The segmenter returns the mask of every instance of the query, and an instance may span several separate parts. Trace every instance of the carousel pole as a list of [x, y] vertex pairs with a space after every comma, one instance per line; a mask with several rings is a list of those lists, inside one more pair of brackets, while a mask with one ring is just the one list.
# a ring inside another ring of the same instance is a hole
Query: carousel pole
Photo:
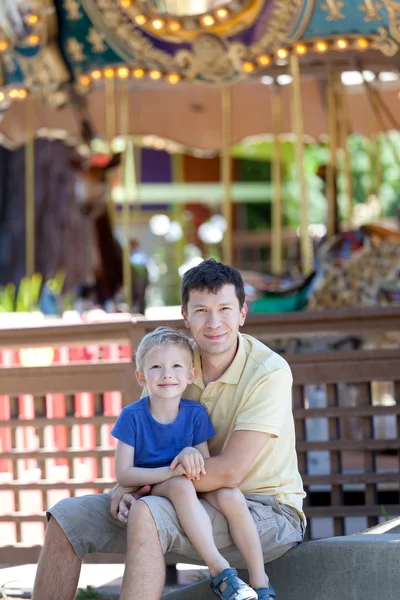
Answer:
[[222, 212], [227, 224], [227, 228], [223, 240], [223, 262], [232, 266], [233, 255], [232, 254], [232, 236], [233, 220], [232, 209], [231, 186], [231, 161], [230, 150], [232, 122], [232, 102], [231, 87], [227, 85], [221, 88], [222, 129], [221, 172], [221, 179], [223, 186], [224, 193], [223, 197]]
[[328, 203], [327, 220], [327, 232], [328, 238], [334, 237], [336, 231], [336, 226], [339, 222], [337, 191], [337, 152], [338, 144], [337, 127], [338, 113], [337, 108], [336, 86], [337, 78], [335, 73], [329, 73], [327, 96], [328, 94], [328, 121], [329, 139], [330, 157], [327, 172], [327, 199]]
[[282, 113], [281, 108], [280, 87], [274, 84], [271, 89], [271, 105], [273, 124], [273, 136], [274, 148], [272, 170], [273, 194], [272, 217], [272, 252], [271, 268], [273, 275], [280, 275], [282, 272], [282, 183], [281, 160], [281, 145], [279, 137], [281, 130]]
[[344, 85], [339, 80], [338, 97], [338, 108], [339, 128], [340, 144], [343, 150], [345, 183], [345, 187], [347, 200], [346, 209], [346, 215], [345, 222], [348, 229], [352, 228], [353, 198], [353, 185], [351, 167], [349, 148], [348, 141], [350, 133], [349, 128], [348, 103]]
[[132, 157], [134, 152], [131, 141], [128, 139], [129, 127], [129, 84], [127, 78], [120, 80], [120, 88], [121, 92], [120, 101], [120, 129], [125, 141], [125, 149], [122, 166], [122, 172], [124, 191], [124, 196], [122, 216], [124, 241], [123, 250], [123, 290], [124, 300], [127, 306], [128, 312], [132, 312], [132, 271], [130, 261], [130, 200], [132, 169]]
[[301, 266], [304, 274], [309, 274], [313, 268], [313, 250], [311, 241], [308, 234], [308, 207], [307, 188], [305, 172], [304, 149], [304, 129], [302, 113], [302, 105], [299, 62], [297, 55], [292, 54], [290, 58], [290, 68], [293, 81], [292, 85], [293, 93], [293, 127], [296, 138], [296, 155], [300, 187], [300, 228]]
[[26, 122], [27, 140], [25, 146], [25, 262], [26, 266], [25, 269], [27, 277], [32, 277], [35, 270], [35, 183], [34, 170], [35, 166], [34, 147], [35, 142], [34, 137], [35, 132], [34, 127], [34, 100], [29, 94], [26, 99]]

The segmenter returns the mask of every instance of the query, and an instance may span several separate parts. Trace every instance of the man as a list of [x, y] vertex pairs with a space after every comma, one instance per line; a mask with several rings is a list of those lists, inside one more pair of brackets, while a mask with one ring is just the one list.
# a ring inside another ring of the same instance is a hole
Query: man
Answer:
[[[266, 562], [272, 561], [303, 540], [305, 519], [302, 509], [303, 487], [297, 464], [291, 400], [292, 375], [285, 360], [252, 337], [239, 334], [239, 327], [244, 324], [247, 312], [243, 281], [237, 270], [210, 259], [189, 270], [182, 279], [182, 316], [195, 342], [196, 379], [186, 390], [184, 397], [201, 402], [207, 409], [217, 433], [210, 443], [211, 458], [206, 460], [206, 473], [194, 484], [199, 493], [226, 487], [239, 487], [246, 496], [250, 511], [257, 524]], [[81, 560], [87, 553], [100, 552], [127, 553], [121, 600], [159, 600], [163, 591], [165, 576], [165, 553], [170, 552], [190, 558], [196, 558], [196, 554], [183, 533], [172, 506], [168, 500], [149, 495], [148, 485], [133, 496], [127, 496], [120, 502], [125, 490], [115, 489], [111, 495], [114, 518], [109, 513], [110, 495], [104, 494], [64, 499], [48, 511], [49, 522], [37, 574], [33, 595], [34, 600], [73, 600], [79, 576]], [[205, 503], [212, 521], [215, 540], [220, 551], [233, 566], [242, 567], [241, 557], [233, 545], [226, 521], [222, 514]]]

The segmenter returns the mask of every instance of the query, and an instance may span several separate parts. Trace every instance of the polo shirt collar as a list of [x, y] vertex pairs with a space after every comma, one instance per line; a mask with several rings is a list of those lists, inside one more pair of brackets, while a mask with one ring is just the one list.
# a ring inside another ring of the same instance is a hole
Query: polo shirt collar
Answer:
[[[238, 333], [238, 348], [235, 357], [230, 365], [217, 381], [220, 383], [237, 384], [242, 374], [246, 361], [246, 355], [244, 339], [242, 334]], [[202, 375], [200, 351], [196, 343], [194, 347], [194, 365], [196, 368], [196, 377], [193, 383], [203, 390], [205, 388]]]

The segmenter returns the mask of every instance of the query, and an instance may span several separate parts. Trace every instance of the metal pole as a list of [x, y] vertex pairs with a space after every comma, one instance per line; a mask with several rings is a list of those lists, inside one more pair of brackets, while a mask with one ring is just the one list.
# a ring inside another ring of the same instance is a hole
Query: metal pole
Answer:
[[326, 186], [328, 207], [327, 214], [327, 232], [328, 238], [333, 237], [336, 232], [336, 224], [339, 219], [338, 214], [337, 184], [336, 180], [337, 174], [337, 149], [338, 145], [337, 132], [337, 121], [338, 119], [336, 97], [336, 74], [330, 73], [328, 81], [328, 122], [329, 136], [330, 158], [328, 165]]
[[26, 100], [26, 122], [27, 140], [25, 146], [25, 262], [26, 266], [25, 269], [27, 278], [33, 276], [35, 269], [35, 186], [34, 169], [35, 165], [34, 148], [35, 141], [34, 138], [35, 133], [34, 126], [34, 100], [29, 94]]
[[223, 240], [223, 259], [224, 263], [231, 265], [233, 260], [232, 249], [232, 235], [233, 221], [232, 208], [231, 185], [231, 159], [230, 155], [231, 133], [232, 107], [231, 86], [223, 86], [221, 90], [222, 126], [221, 174], [221, 181], [223, 185], [224, 192], [222, 208], [222, 212], [227, 224], [227, 228]]
[[282, 115], [281, 106], [280, 89], [278, 85], [273, 85], [271, 89], [271, 104], [273, 123], [274, 147], [272, 170], [273, 192], [272, 217], [272, 256], [271, 265], [273, 274], [278, 275], [282, 273], [282, 183], [281, 160], [281, 145], [279, 137], [281, 130], [281, 121]]
[[308, 209], [307, 186], [305, 173], [304, 154], [304, 130], [302, 112], [302, 104], [300, 80], [300, 74], [298, 57], [293, 54], [290, 58], [290, 65], [293, 81], [292, 85], [293, 95], [293, 127], [296, 137], [296, 155], [300, 188], [300, 234], [301, 256], [301, 266], [304, 274], [309, 274], [313, 268], [313, 248], [308, 233]]

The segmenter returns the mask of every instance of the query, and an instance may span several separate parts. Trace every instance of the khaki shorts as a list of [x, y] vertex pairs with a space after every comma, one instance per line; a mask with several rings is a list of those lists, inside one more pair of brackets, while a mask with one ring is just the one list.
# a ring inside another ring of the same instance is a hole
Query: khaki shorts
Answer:
[[[47, 518], [54, 517], [65, 533], [79, 558], [83, 559], [87, 554], [96, 552], [122, 554], [126, 554], [126, 526], [115, 520], [109, 513], [109, 494], [97, 494], [63, 499], [47, 512]], [[281, 504], [272, 496], [246, 496], [247, 503], [258, 530], [263, 549], [265, 562], [269, 562], [277, 558], [302, 541], [304, 533], [304, 527], [298, 513], [290, 507]], [[154, 519], [167, 564], [182, 562], [204, 564], [183, 532], [171, 502], [163, 497], [148, 496], [139, 500], [146, 502]], [[233, 544], [226, 519], [223, 515], [204, 500], [201, 500], [212, 522], [214, 537], [218, 549], [233, 567], [245, 568], [241, 555]]]

